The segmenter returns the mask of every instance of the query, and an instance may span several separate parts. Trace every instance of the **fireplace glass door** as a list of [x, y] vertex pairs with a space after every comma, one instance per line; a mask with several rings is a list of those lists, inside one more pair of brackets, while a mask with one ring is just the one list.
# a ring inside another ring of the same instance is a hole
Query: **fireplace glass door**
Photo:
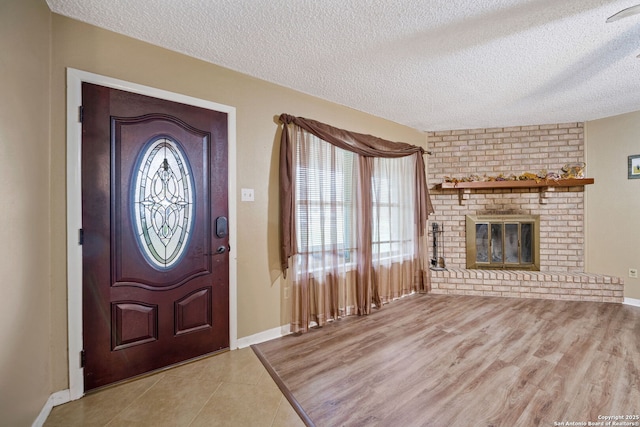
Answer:
[[474, 268], [539, 270], [538, 254], [539, 250], [538, 239], [538, 228], [539, 221], [537, 216], [467, 216], [467, 268]]

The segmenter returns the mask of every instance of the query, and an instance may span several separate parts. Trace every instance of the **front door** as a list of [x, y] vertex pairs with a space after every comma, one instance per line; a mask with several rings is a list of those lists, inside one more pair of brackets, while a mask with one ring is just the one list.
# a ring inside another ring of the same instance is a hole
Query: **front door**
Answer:
[[90, 84], [82, 83], [82, 201], [84, 390], [89, 390], [207, 354], [229, 348], [229, 257], [227, 173], [227, 114]]

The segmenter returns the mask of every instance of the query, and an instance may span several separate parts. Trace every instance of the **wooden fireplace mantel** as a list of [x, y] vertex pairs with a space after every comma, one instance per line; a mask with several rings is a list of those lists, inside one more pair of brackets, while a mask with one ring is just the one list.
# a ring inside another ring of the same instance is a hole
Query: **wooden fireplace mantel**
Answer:
[[550, 180], [527, 180], [517, 181], [513, 180], [497, 181], [482, 181], [460, 182], [444, 182], [436, 185], [436, 189], [458, 190], [461, 204], [468, 199], [472, 191], [476, 190], [499, 189], [539, 189], [540, 193], [540, 204], [547, 204], [548, 192], [560, 191], [561, 188], [583, 186], [595, 183], [594, 178], [582, 178], [568, 179]]
[[583, 186], [591, 184], [594, 184], [594, 178], [582, 178], [578, 179], [541, 180], [540, 181], [530, 180], [516, 181], [512, 180], [498, 181], [486, 181], [458, 182], [444, 182], [437, 185], [437, 188], [442, 189], [478, 189], [476, 190], [487, 189], [514, 188], [531, 188], [554, 187], [566, 187]]

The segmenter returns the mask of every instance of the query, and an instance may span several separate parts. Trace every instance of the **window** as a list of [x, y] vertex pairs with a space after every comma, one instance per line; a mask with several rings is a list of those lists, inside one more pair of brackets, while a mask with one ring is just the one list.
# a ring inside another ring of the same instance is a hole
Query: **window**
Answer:
[[374, 158], [374, 170], [372, 178], [372, 202], [373, 206], [372, 225], [372, 238], [374, 259], [406, 258], [408, 254], [414, 254], [415, 235], [414, 230], [415, 224], [413, 203], [415, 196], [413, 182], [414, 170], [414, 159], [410, 157], [402, 158]]
[[424, 172], [424, 150], [420, 147], [336, 128], [313, 120], [282, 114], [279, 119], [283, 124], [280, 152], [280, 200], [281, 264], [284, 275], [290, 269], [292, 311], [291, 329], [295, 332], [306, 332], [312, 321], [321, 326], [328, 320], [351, 314], [365, 315], [386, 302], [411, 292], [429, 290], [430, 284], [429, 271], [424, 269], [424, 233], [429, 213], [433, 212]]
[[183, 254], [191, 235], [193, 224], [194, 196], [192, 178], [190, 166], [178, 143], [168, 138], [160, 137], [148, 143], [137, 161], [132, 191], [133, 197], [133, 215], [138, 245], [148, 262], [153, 266], [160, 269], [167, 269], [175, 265]]
[[[357, 156], [353, 153], [336, 147], [316, 138], [309, 138], [308, 144], [300, 144], [297, 149], [296, 196], [297, 243], [302, 253], [319, 253], [330, 251], [349, 262], [355, 256], [354, 249], [356, 245], [354, 209], [355, 205], [356, 177], [358, 170]], [[374, 158], [374, 171], [371, 179], [372, 215], [370, 219], [372, 234], [372, 253], [375, 260], [396, 258], [400, 259], [414, 253], [414, 209], [412, 203], [414, 199], [413, 172], [413, 158]]]
[[352, 258], [355, 244], [353, 211], [355, 180], [355, 173], [357, 173], [357, 156], [353, 153], [333, 146], [315, 137], [309, 137], [305, 144], [299, 144], [296, 151], [296, 161], [298, 165], [296, 173], [296, 201], [297, 243], [301, 253], [318, 254], [329, 251], [340, 257], [344, 257], [347, 261]]

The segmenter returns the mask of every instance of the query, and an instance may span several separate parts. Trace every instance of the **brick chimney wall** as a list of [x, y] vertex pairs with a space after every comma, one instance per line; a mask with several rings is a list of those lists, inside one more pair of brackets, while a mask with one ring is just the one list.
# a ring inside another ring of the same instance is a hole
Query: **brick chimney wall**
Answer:
[[[472, 175], [484, 176], [517, 175], [527, 172], [537, 173], [542, 170], [559, 173], [566, 163], [584, 162], [584, 123], [563, 123], [556, 124], [480, 129], [427, 132], [429, 150], [433, 152], [428, 158], [428, 181], [435, 213], [429, 217], [430, 223], [437, 222], [443, 230], [440, 253], [445, 259], [447, 270], [432, 272], [433, 293], [618, 302], [623, 302], [624, 283], [621, 278], [584, 273], [584, 186], [551, 188], [547, 191], [536, 188], [465, 190], [435, 188], [445, 177], [460, 178]], [[499, 270], [466, 270], [465, 215], [500, 214], [505, 213], [540, 215], [540, 272], [530, 272]], [[589, 177], [587, 164], [584, 177]]]
[[469, 192], [466, 200], [460, 200], [459, 190], [437, 190], [432, 187], [444, 180], [445, 176], [459, 178], [472, 175], [486, 176], [509, 175], [520, 175], [525, 172], [537, 173], [543, 170], [560, 173], [566, 163], [582, 162], [584, 158], [584, 142], [583, 123], [565, 123], [559, 124], [483, 129], [442, 131], [428, 133], [428, 145], [433, 154], [428, 157], [428, 178], [435, 214], [430, 217], [430, 221], [439, 223], [443, 231], [443, 247], [445, 262], [452, 267], [464, 268], [466, 264], [465, 231], [465, 215], [472, 215], [508, 212], [540, 216], [540, 271], [559, 271], [577, 272], [584, 270], [584, 187], [570, 187], [542, 193], [539, 188], [474, 190]]

